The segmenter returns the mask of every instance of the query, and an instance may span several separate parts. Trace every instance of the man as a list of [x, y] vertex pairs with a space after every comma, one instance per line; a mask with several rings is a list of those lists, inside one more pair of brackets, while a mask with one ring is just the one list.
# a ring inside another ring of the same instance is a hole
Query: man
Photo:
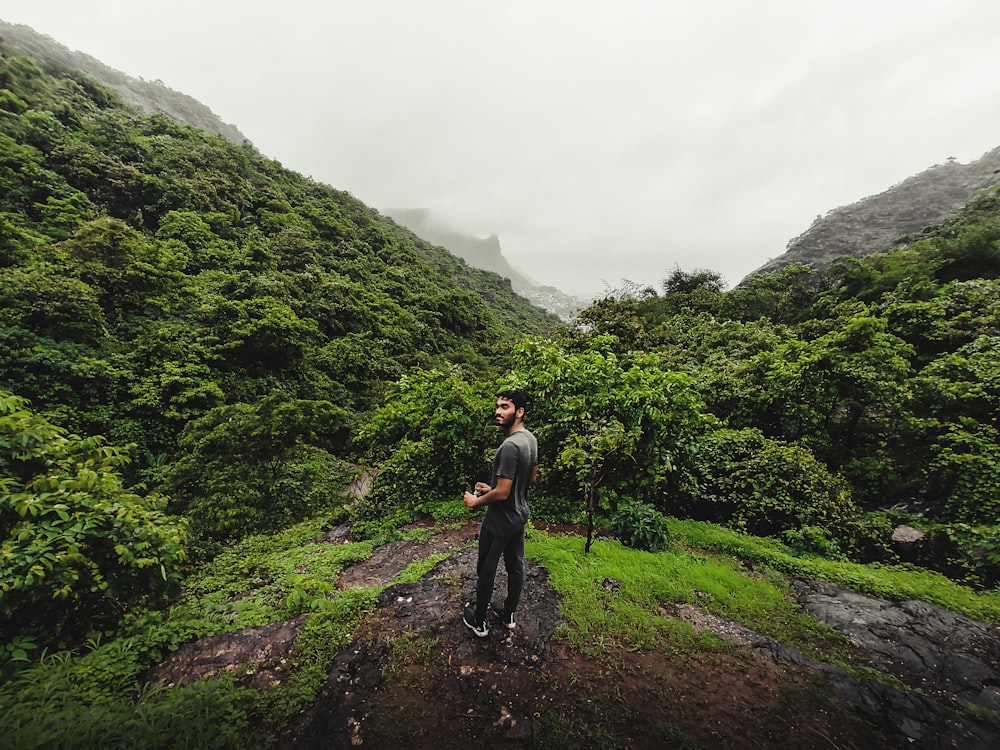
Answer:
[[507, 436], [494, 455], [491, 484], [476, 482], [473, 492], [464, 492], [464, 502], [468, 508], [487, 506], [479, 535], [476, 596], [475, 606], [466, 609], [463, 620], [477, 637], [487, 637], [489, 633], [487, 617], [499, 559], [503, 556], [508, 580], [507, 596], [501, 614], [503, 625], [512, 631], [515, 627], [514, 614], [518, 605], [524, 579], [524, 556], [525, 526], [529, 516], [528, 487], [537, 480], [538, 449], [536, 439], [523, 423], [527, 402], [527, 396], [520, 390], [507, 390], [498, 395], [494, 419]]

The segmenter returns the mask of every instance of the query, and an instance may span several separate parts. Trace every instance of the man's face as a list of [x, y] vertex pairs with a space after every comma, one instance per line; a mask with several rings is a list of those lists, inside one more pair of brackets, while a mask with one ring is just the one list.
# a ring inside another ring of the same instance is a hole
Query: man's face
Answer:
[[498, 398], [496, 404], [495, 419], [498, 426], [507, 431], [514, 423], [517, 417], [517, 410], [512, 402], [503, 398]]

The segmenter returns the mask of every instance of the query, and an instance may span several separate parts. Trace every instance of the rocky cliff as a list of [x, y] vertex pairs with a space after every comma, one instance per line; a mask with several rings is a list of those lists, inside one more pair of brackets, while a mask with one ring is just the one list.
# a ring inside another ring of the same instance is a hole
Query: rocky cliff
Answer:
[[553, 287], [541, 285], [531, 279], [521, 271], [513, 267], [503, 255], [498, 236], [494, 234], [484, 238], [463, 234], [435, 221], [428, 209], [387, 208], [383, 213], [425, 240], [442, 247], [464, 260], [473, 267], [494, 272], [510, 280], [513, 290], [536, 305], [565, 319], [569, 319], [589, 303], [566, 294]]
[[864, 198], [848, 206], [837, 208], [820, 217], [803, 233], [789, 242], [785, 253], [768, 261], [750, 275], [771, 272], [792, 264], [807, 264], [818, 270], [826, 269], [836, 258], [843, 256], [862, 257], [873, 253], [882, 252], [904, 243], [904, 238], [959, 213], [977, 193], [1000, 180], [1000, 147], [967, 164], [962, 164], [952, 159], [923, 171], [878, 194]]

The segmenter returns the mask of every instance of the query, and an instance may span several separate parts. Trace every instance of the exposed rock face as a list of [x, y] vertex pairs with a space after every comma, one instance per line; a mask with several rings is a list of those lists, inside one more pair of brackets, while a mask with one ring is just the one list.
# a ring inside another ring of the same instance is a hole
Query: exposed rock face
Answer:
[[793, 581], [800, 602], [807, 613], [848, 636], [869, 657], [874, 668], [899, 680], [905, 691], [875, 682], [862, 684], [839, 670], [828, 670], [829, 678], [840, 694], [876, 723], [905, 738], [910, 747], [932, 749], [957, 747], [978, 748], [1000, 748], [1000, 729], [973, 720], [974, 713], [1000, 711], [1000, 629], [922, 601], [891, 602], [818, 581]]
[[770, 260], [750, 275], [756, 275], [775, 271], [792, 264], [810, 265], [816, 270], [825, 270], [836, 258], [844, 256], [860, 257], [889, 250], [902, 243], [902, 237], [919, 232], [960, 212], [977, 193], [1000, 180], [1000, 147], [967, 164], [961, 164], [953, 160], [932, 167], [876, 195], [864, 198], [848, 206], [838, 208], [817, 219], [805, 232], [790, 241], [784, 254]]
[[450, 229], [433, 220], [428, 209], [386, 209], [385, 214], [427, 241], [445, 248], [475, 267], [493, 272], [511, 280], [513, 288], [518, 291], [536, 284], [512, 267], [502, 253], [499, 239], [496, 234], [483, 238], [466, 235]]

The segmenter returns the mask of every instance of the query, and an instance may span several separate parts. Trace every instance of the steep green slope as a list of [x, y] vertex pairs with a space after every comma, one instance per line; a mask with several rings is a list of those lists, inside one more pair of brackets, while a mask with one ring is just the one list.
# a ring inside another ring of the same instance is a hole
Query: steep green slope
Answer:
[[[438, 247], [426, 243], [347, 194], [288, 170], [243, 146], [156, 115], [145, 117], [78, 71], [39, 62], [17, 48], [0, 45], [0, 389], [30, 399], [32, 409], [80, 435], [104, 435], [115, 444], [135, 443], [130, 481], [152, 489], [168, 477], [182, 510], [211, 493], [200, 474], [178, 478], [173, 470], [182, 434], [183, 454], [220, 458], [220, 445], [244, 451], [230, 462], [253, 492], [266, 494], [279, 481], [298, 483], [288, 497], [255, 502], [297, 504], [316, 478], [318, 456], [342, 455], [354, 424], [384, 389], [411, 368], [455, 364], [486, 368], [497, 349], [527, 333], [545, 332], [556, 320], [513, 293], [508, 280], [473, 268]], [[248, 499], [228, 486], [218, 490], [234, 508], [246, 505]], [[289, 467], [309, 464], [308, 481]], [[265, 477], [254, 474], [260, 466], [270, 467]]]

